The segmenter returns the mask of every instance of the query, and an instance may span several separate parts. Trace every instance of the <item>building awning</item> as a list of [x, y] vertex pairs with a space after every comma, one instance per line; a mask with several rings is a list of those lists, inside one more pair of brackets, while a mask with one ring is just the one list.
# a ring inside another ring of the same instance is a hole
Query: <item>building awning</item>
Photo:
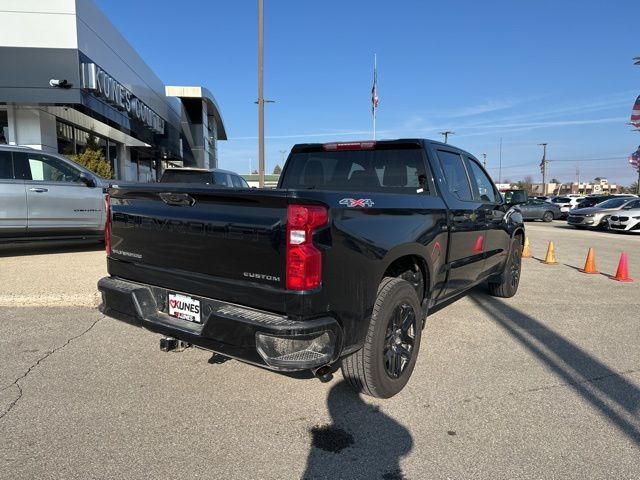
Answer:
[[204, 87], [198, 86], [165, 86], [165, 92], [168, 97], [187, 98], [199, 98], [207, 103], [209, 114], [213, 115], [217, 128], [217, 140], [227, 140], [227, 136], [223, 120], [218, 106], [212, 93]]
[[105, 137], [115, 142], [121, 143], [129, 147], [150, 147], [152, 146], [127, 134], [118, 129], [97, 120], [81, 112], [70, 107], [47, 106], [45, 107], [34, 107], [48, 112], [63, 120], [88, 131], [92, 131], [97, 135]]

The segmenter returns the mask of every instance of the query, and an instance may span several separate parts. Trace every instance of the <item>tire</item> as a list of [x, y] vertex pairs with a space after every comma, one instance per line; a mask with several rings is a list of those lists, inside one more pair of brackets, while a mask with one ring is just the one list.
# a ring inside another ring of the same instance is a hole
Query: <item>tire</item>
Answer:
[[552, 222], [553, 218], [554, 220], [554, 216], [553, 212], [549, 211], [546, 211], [543, 215], [542, 220], [547, 223]]
[[[378, 291], [363, 348], [344, 358], [341, 367], [343, 377], [357, 392], [379, 398], [390, 398], [402, 390], [411, 376], [419, 351], [422, 327], [420, 302], [413, 286], [401, 278], [385, 277], [378, 287]], [[394, 329], [394, 322], [398, 328]]]
[[605, 216], [600, 222], [596, 228], [596, 229], [604, 231], [608, 231], [609, 229], [609, 225], [608, 220], [609, 216]]
[[520, 237], [516, 236], [511, 240], [509, 256], [507, 260], [502, 274], [498, 282], [490, 280], [488, 285], [489, 293], [493, 296], [503, 298], [509, 298], [514, 296], [518, 289], [521, 271], [521, 259], [522, 251]]

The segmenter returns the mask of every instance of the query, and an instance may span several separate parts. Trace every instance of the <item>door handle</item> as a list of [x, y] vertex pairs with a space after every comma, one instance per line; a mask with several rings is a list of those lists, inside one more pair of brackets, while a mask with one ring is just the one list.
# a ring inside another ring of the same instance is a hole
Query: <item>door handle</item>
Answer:
[[44, 188], [30, 188], [29, 191], [34, 192], [40, 193], [47, 192], [48, 192], [48, 189]]

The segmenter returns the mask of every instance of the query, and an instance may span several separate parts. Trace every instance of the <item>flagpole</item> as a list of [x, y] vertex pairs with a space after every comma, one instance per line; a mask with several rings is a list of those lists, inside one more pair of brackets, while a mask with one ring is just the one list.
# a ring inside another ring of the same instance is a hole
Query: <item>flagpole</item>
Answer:
[[[373, 113], [373, 140], [376, 140], [376, 123], [377, 109], [375, 105], [374, 104]], [[377, 54], [374, 53], [374, 85], [376, 89], [376, 96], [377, 94]]]

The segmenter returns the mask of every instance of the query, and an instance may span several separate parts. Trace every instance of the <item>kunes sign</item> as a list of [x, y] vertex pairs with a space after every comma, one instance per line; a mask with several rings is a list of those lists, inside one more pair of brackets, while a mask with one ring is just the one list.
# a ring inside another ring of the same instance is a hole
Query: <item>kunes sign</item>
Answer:
[[98, 95], [102, 97], [110, 104], [121, 110], [126, 111], [129, 117], [136, 119], [140, 121], [156, 133], [163, 134], [165, 130], [165, 121], [149, 107], [117, 81], [94, 63], [82, 63], [81, 67], [82, 87], [93, 91]]

